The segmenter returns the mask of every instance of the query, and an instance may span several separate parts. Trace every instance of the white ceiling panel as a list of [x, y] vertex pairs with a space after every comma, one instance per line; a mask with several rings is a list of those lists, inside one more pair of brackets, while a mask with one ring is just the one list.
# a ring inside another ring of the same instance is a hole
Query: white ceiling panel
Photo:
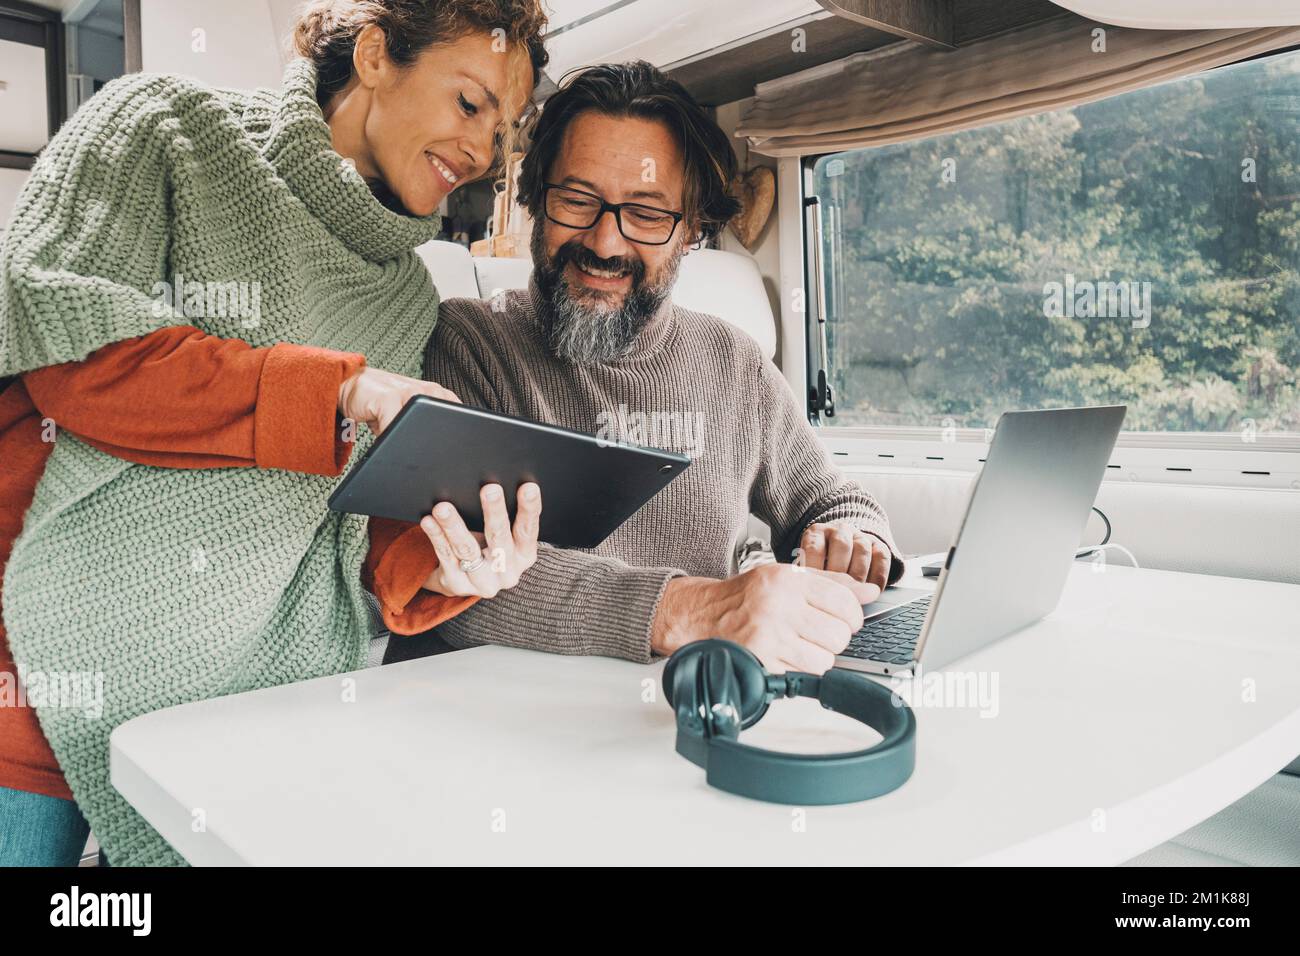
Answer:
[[621, 3], [617, 0], [543, 0], [543, 6], [548, 10], [549, 30], [553, 32], [579, 20], [583, 20], [610, 8], [627, 5], [637, 0], [625, 0]]
[[560, 0], [547, 4], [553, 11], [546, 45], [552, 59], [546, 73], [556, 80], [571, 68], [596, 63], [642, 58], [661, 67], [805, 16], [825, 13], [815, 0], [620, 0]]

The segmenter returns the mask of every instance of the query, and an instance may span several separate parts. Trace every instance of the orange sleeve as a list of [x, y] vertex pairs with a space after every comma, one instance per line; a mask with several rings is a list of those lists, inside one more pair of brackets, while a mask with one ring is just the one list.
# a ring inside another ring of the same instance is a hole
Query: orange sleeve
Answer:
[[175, 468], [248, 467], [278, 468], [323, 475], [339, 475], [352, 449], [336, 423], [337, 394], [341, 383], [366, 364], [363, 355], [287, 343], [257, 349], [240, 340], [210, 336], [191, 326], [177, 326], [107, 345], [81, 362], [56, 365], [26, 373], [22, 380], [41, 415], [105, 452], [138, 463]]
[[373, 516], [369, 521], [370, 549], [362, 571], [363, 583], [379, 600], [384, 623], [392, 633], [399, 635], [419, 634], [455, 616], [477, 602], [478, 597], [450, 597], [423, 590], [421, 585], [438, 565], [438, 558], [430, 541], [418, 524]]

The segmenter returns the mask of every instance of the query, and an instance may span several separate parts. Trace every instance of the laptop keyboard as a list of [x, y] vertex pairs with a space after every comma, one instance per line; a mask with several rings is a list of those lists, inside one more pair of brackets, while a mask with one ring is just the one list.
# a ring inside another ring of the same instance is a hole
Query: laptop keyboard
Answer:
[[905, 664], [912, 661], [915, 647], [931, 602], [931, 596], [926, 596], [902, 606], [895, 611], [869, 621], [853, 637], [842, 655], [861, 659], [894, 664]]

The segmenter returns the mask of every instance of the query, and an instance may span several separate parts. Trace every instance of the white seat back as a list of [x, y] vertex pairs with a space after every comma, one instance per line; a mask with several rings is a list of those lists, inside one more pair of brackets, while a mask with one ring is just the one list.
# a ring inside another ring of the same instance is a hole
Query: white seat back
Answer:
[[433, 240], [416, 248], [416, 252], [428, 268], [441, 299], [460, 297], [477, 297], [479, 293], [474, 263], [467, 248], [457, 243], [439, 240]]
[[758, 342], [765, 356], [774, 357], [777, 342], [776, 323], [758, 264], [750, 256], [722, 250], [701, 249], [689, 252], [683, 260], [673, 295], [674, 302], [686, 308], [720, 317], [746, 332]]
[[475, 257], [473, 263], [477, 280], [477, 288], [476, 295], [484, 299], [491, 299], [497, 292], [526, 288], [532, 271], [532, 264], [530, 259], [498, 257]]

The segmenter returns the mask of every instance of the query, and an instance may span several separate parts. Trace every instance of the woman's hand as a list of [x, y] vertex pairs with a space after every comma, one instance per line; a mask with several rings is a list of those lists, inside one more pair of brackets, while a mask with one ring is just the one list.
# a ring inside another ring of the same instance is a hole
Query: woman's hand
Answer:
[[480, 497], [484, 516], [485, 536], [470, 532], [456, 509], [449, 502], [441, 502], [419, 522], [437, 552], [439, 565], [422, 585], [425, 589], [449, 596], [474, 596], [489, 598], [518, 583], [520, 577], [536, 560], [541, 497], [539, 486], [531, 482], [520, 485], [517, 495], [517, 510], [513, 530], [510, 524], [504, 493], [500, 485], [490, 484], [481, 488]]
[[459, 399], [455, 394], [435, 383], [406, 377], [380, 369], [365, 367], [343, 382], [339, 389], [338, 410], [344, 418], [366, 424], [376, 437], [388, 426], [412, 396], [422, 394], [435, 398], [460, 403]]

